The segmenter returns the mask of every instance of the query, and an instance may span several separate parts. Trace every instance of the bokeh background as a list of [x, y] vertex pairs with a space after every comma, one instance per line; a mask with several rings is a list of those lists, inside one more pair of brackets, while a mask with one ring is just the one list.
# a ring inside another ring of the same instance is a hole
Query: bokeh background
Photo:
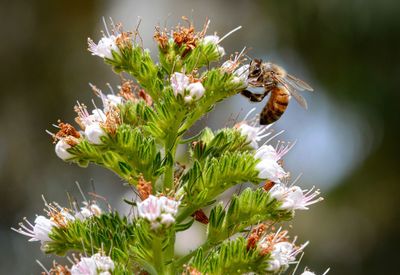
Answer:
[[[42, 194], [49, 200], [67, 204], [67, 194], [79, 197], [75, 182], [79, 181], [85, 192], [94, 191], [106, 197], [112, 205], [119, 207], [119, 200], [126, 190], [116, 176], [97, 167], [83, 169], [64, 163], [55, 156], [50, 138], [45, 132], [58, 118], [73, 122], [74, 115], [72, 108], [77, 99], [90, 105], [92, 95], [88, 81], [105, 89], [108, 82], [115, 86], [119, 84], [119, 78], [98, 58], [91, 57], [86, 50], [87, 36], [97, 39], [101, 36], [102, 16], [113, 17], [116, 22], [123, 22], [126, 29], [132, 29], [137, 25], [138, 15], [142, 18], [141, 31], [145, 45], [155, 52], [152, 36], [155, 24], [173, 26], [183, 14], [187, 16], [201, 27], [206, 17], [211, 19], [210, 31], [217, 30], [221, 36], [240, 24], [244, 27], [222, 43], [227, 52], [239, 51], [246, 45], [249, 56], [263, 58], [282, 65], [290, 72], [312, 84], [317, 92], [304, 95], [310, 104], [307, 112], [293, 102], [281, 120], [273, 126], [277, 130], [287, 130], [280, 138], [292, 141], [297, 140], [297, 145], [288, 155], [285, 167], [295, 175], [304, 174], [299, 184], [306, 186], [317, 185], [323, 192], [326, 200], [306, 212], [298, 212], [295, 221], [290, 225], [302, 241], [312, 240], [301, 263], [320, 273], [330, 266], [332, 274], [398, 274], [400, 214], [399, 207], [400, 173], [400, 118], [400, 2], [396, 0], [360, 0], [223, 1], [133, 0], [103, 1], [40, 1], [0, 1], [1, 40], [0, 47], [0, 130], [0, 274], [38, 274], [41, 270], [35, 258], [48, 265], [54, 258], [41, 254], [38, 243], [27, 243], [26, 238], [11, 231], [24, 216], [32, 218], [43, 210]], [[240, 118], [255, 105], [260, 111], [262, 104], [254, 105], [239, 95], [221, 104], [199, 126], [208, 125], [215, 129], [225, 126], [238, 113]]]

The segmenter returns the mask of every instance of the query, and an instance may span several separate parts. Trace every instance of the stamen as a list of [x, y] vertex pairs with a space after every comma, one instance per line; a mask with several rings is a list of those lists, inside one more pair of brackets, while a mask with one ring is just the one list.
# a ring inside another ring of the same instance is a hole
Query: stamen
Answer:
[[110, 36], [110, 32], [109, 32], [107, 24], [104, 16], [103, 15], [102, 19], [105, 29], [106, 32], [108, 37]]
[[36, 259], [36, 263], [42, 268], [47, 275], [52, 275], [50, 273], [40, 261]]
[[283, 131], [285, 130], [281, 130], [281, 131], [274, 135], [265, 142], [262, 144], [264, 145], [268, 143], [276, 137], [285, 132]]
[[221, 38], [219, 39], [218, 43], [219, 43], [229, 36], [230, 35], [237, 31], [238, 30], [242, 28], [242, 26], [239, 26], [229, 32]]

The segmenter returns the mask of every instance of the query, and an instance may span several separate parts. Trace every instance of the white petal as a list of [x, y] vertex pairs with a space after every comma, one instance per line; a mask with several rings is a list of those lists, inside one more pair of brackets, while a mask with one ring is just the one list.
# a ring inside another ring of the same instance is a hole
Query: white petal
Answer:
[[66, 150], [72, 147], [67, 143], [66, 143], [64, 139], [60, 139], [57, 143], [55, 147], [55, 151], [57, 156], [63, 160], [65, 160], [73, 157], [73, 155]]
[[101, 137], [106, 135], [105, 131], [103, 129], [100, 125], [99, 123], [94, 123], [90, 125], [88, 125], [85, 129], [85, 135], [89, 142], [93, 144], [98, 144], [96, 145], [102, 144]]

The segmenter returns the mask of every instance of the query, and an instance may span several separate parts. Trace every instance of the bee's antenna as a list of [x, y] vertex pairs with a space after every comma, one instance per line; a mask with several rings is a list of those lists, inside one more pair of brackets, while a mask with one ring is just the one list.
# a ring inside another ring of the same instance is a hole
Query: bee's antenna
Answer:
[[253, 58], [252, 58], [248, 55], [246, 53], [242, 54], [247, 58], [248, 58], [251, 63], [253, 60]]

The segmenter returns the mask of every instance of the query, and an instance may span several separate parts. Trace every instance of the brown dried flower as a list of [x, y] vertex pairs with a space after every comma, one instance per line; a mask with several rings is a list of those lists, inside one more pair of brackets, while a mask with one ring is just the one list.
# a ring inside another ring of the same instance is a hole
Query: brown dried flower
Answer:
[[150, 181], [146, 181], [143, 176], [144, 175], [140, 175], [139, 178], [137, 188], [139, 195], [142, 201], [148, 198], [152, 193], [152, 185]]

